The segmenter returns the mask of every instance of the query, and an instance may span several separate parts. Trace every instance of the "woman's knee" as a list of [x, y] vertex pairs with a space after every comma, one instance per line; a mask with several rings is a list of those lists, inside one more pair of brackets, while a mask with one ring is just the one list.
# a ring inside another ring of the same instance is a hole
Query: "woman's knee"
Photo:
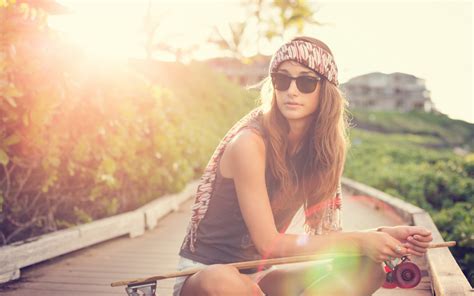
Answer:
[[225, 265], [217, 264], [216, 265], [212, 265], [206, 268], [195, 275], [188, 279], [183, 287], [182, 294], [180, 295], [253, 295], [252, 291], [254, 290], [254, 285], [249, 279], [248, 281], [243, 278], [244, 276], [240, 274], [236, 268]]
[[336, 272], [347, 273], [357, 278], [370, 276], [372, 279], [375, 275], [377, 278], [384, 276], [384, 270], [382, 264], [377, 262], [366, 256], [360, 256], [362, 257], [345, 258], [334, 260], [333, 266]]

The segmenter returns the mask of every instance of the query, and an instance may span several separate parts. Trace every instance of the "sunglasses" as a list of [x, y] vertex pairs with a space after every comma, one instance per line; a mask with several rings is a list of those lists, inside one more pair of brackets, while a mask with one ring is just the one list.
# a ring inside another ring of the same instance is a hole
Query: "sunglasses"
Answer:
[[321, 79], [320, 77], [304, 76], [292, 77], [283, 73], [275, 72], [271, 74], [272, 83], [274, 88], [280, 91], [284, 91], [288, 90], [291, 83], [294, 79], [296, 81], [296, 85], [298, 89], [301, 93], [312, 93], [315, 89], [317, 84]]

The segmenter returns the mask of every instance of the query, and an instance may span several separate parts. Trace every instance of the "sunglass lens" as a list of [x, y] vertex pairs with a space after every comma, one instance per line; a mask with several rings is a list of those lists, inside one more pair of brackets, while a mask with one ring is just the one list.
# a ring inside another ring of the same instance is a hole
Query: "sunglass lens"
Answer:
[[291, 77], [288, 76], [284, 74], [278, 73], [274, 73], [270, 76], [272, 76], [272, 81], [275, 89], [282, 91], [284, 91], [288, 89], [290, 85], [291, 81]]
[[299, 90], [303, 93], [311, 93], [315, 90], [317, 83], [318, 82], [316, 78], [305, 76], [301, 76], [296, 79], [296, 83]]
[[303, 93], [312, 93], [315, 89], [318, 82], [318, 78], [307, 76], [302, 76], [294, 78], [282, 73], [272, 73], [271, 76], [273, 85], [275, 89], [282, 91], [288, 90], [292, 80], [295, 79], [298, 90]]

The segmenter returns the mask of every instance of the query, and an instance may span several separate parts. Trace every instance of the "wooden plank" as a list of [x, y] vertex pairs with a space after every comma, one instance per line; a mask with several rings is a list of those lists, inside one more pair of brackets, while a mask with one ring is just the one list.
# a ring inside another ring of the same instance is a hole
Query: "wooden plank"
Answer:
[[[430, 249], [427, 253], [428, 263], [434, 289], [437, 296], [456, 296], [467, 295], [473, 290], [448, 248], [439, 248], [437, 249]], [[433, 242], [438, 243], [443, 242], [441, 235], [428, 213], [424, 212], [425, 213], [416, 213], [413, 217], [415, 225], [424, 226], [432, 232]]]
[[374, 188], [366, 185], [347, 178], [342, 177], [342, 184], [345, 190], [355, 195], [358, 194], [368, 196], [373, 198], [382, 202], [382, 204], [387, 205], [391, 207], [402, 217], [410, 224], [412, 224], [412, 215], [421, 212], [425, 212], [422, 209], [400, 199], [394, 197], [381, 191]]

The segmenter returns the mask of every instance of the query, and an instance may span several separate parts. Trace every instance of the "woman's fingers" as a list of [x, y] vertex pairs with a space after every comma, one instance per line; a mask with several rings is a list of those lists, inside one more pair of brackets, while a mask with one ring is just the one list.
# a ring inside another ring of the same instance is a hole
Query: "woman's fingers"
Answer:
[[430, 236], [431, 234], [431, 232], [427, 229], [425, 227], [419, 226], [411, 226], [411, 234], [417, 234], [421, 236]]
[[399, 243], [397, 244], [391, 245], [390, 247], [385, 249], [384, 252], [380, 253], [379, 258], [379, 262], [384, 261], [391, 261], [395, 259], [396, 258], [401, 258], [401, 257], [409, 254], [409, 251], [403, 244]]
[[426, 236], [418, 235], [420, 234], [416, 234], [412, 236], [409, 236], [408, 239], [409, 241], [411, 237], [413, 241], [414, 240], [421, 242], [431, 242], [432, 240], [432, 235], [430, 234]]
[[410, 254], [409, 249], [405, 246], [401, 244], [399, 244], [387, 249], [381, 255], [380, 253], [380, 258], [384, 261], [391, 261], [395, 259], [396, 258], [400, 258], [403, 256]]
[[[427, 252], [427, 248], [418, 246], [410, 243], [406, 243], [405, 246], [408, 250], [408, 252], [413, 254], [413, 252], [416, 252], [419, 257]], [[419, 254], [421, 255], [418, 255]]]
[[432, 240], [425, 240], [417, 239], [413, 237], [408, 237], [408, 241], [410, 244], [418, 246], [424, 248], [428, 248], [429, 244]]
[[425, 255], [426, 251], [425, 252], [421, 252], [417, 251], [414, 249], [409, 249], [409, 254], [421, 257]]
[[420, 235], [420, 231], [419, 233], [412, 235], [407, 238], [407, 242], [405, 243], [405, 247], [407, 247], [409, 253], [414, 255], [417, 256], [423, 256], [427, 251], [429, 244], [432, 240], [432, 236], [430, 232], [428, 235]]

